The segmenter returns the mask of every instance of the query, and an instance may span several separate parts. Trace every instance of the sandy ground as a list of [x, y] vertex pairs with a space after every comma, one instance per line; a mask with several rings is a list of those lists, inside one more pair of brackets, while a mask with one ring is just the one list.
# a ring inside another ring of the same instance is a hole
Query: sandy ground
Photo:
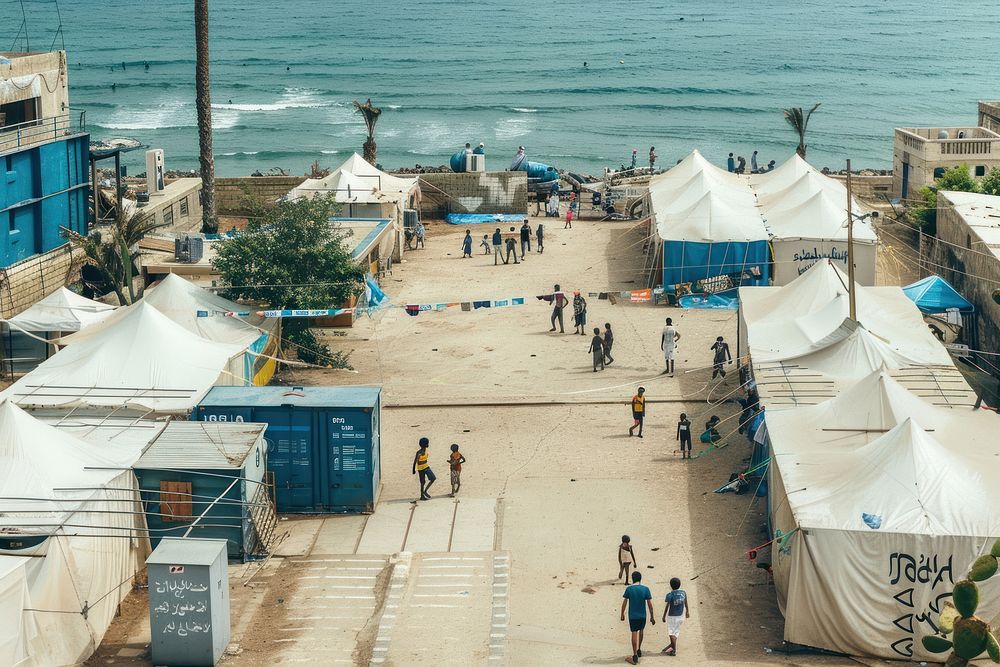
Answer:
[[[276, 627], [288, 613], [278, 607], [298, 594], [295, 557], [321, 559], [317, 554], [356, 554], [375, 518], [407, 506], [418, 490], [410, 466], [418, 437], [429, 436], [439, 481], [432, 494], [444, 494], [447, 481], [443, 463], [449, 443], [459, 443], [467, 459], [461, 496], [496, 502], [495, 532], [493, 581], [503, 581], [507, 605], [491, 626], [449, 633], [450, 617], [431, 608], [407, 615], [405, 599], [419, 583], [388, 584], [387, 575], [372, 575], [371, 604], [377, 607], [399, 590], [401, 609], [388, 605], [397, 624], [384, 664], [621, 664], [629, 652], [627, 626], [618, 619], [623, 587], [617, 583], [617, 549], [622, 533], [630, 535], [659, 620], [669, 577], [679, 576], [692, 601], [691, 620], [684, 626], [677, 665], [856, 665], [849, 659], [766, 651], [781, 646], [783, 624], [767, 574], [747, 559], [747, 550], [766, 541], [764, 499], [711, 492], [747, 464], [751, 450], [745, 438], [732, 433], [728, 446], [689, 461], [679, 459], [673, 434], [679, 413], [686, 412], [698, 428], [710, 415], [733, 416], [736, 406], [726, 401], [737, 386], [733, 374], [718, 386], [710, 380], [708, 347], [718, 334], [736, 343], [736, 317], [731, 311], [691, 311], [590, 299], [590, 326], [611, 322], [616, 333], [613, 364], [602, 372], [592, 372], [587, 336], [549, 333], [549, 305], [531, 298], [523, 306], [465, 312], [457, 308], [410, 317], [397, 308], [361, 320], [343, 336], [326, 337], [332, 349], [348, 351], [356, 372], [312, 370], [285, 373], [283, 383], [308, 385], [380, 383], [384, 387], [382, 433], [382, 495], [376, 515], [365, 520], [314, 519], [282, 522], [291, 534], [277, 557], [246, 586], [234, 584], [234, 636], [243, 653], [226, 659], [227, 664], [263, 665], [290, 662], [290, 647], [334, 642], [303, 631], [276, 644]], [[585, 292], [642, 288], [643, 232], [627, 223], [577, 222], [571, 231], [542, 218], [548, 229], [544, 255], [531, 254], [519, 265], [494, 266], [492, 257], [461, 258], [462, 230], [432, 224], [426, 250], [412, 251], [384, 284], [394, 304], [530, 297], [550, 291], [554, 283]], [[139, 664], [120, 651], [143, 646], [143, 598], [134, 595], [91, 664]], [[365, 665], [387, 633], [386, 616], [364, 623], [348, 662]], [[666, 316], [673, 317], [681, 334], [675, 379], [661, 374], [660, 331]], [[629, 398], [641, 383], [650, 401], [643, 439], [629, 437]], [[644, 653], [655, 663], [668, 638], [662, 624], [648, 627]], [[417, 506], [425, 515], [451, 500], [439, 497]], [[233, 566], [230, 577], [249, 577], [257, 566]], [[419, 576], [429, 576], [424, 553]]]

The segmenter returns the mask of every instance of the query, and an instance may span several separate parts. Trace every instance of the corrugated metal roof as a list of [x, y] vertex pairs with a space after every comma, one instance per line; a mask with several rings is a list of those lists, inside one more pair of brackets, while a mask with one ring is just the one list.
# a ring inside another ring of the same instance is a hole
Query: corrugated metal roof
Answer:
[[153, 440], [136, 463], [134, 468], [223, 469], [240, 468], [264, 432], [266, 425], [240, 422], [209, 422], [175, 421], [167, 424], [160, 435]]
[[265, 407], [287, 405], [302, 407], [375, 407], [382, 388], [377, 386], [297, 387], [265, 386], [260, 387], [215, 386], [199, 404], [205, 406], [251, 407]]

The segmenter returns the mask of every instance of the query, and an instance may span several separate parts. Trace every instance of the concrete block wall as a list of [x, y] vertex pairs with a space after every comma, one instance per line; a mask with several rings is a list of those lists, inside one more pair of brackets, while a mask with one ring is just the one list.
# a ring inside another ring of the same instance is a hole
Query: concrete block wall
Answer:
[[992, 292], [1000, 281], [1000, 259], [993, 255], [982, 242], [976, 231], [967, 224], [944, 194], [938, 194], [937, 239], [921, 235], [920, 254], [923, 261], [922, 276], [937, 274], [948, 281], [977, 308], [977, 331], [979, 348], [987, 352], [1000, 353], [1000, 305], [993, 301]]
[[[879, 201], [884, 202], [883, 195], [892, 196], [893, 175], [852, 175], [852, 190], [856, 198], [863, 201]], [[846, 184], [846, 175], [836, 174], [830, 176]]]
[[248, 198], [264, 203], [272, 203], [306, 180], [305, 176], [268, 176], [264, 177], [243, 177], [217, 178], [215, 182], [216, 190], [216, 204], [217, 212], [221, 215], [238, 215], [247, 213], [246, 200]]
[[21, 312], [55, 291], [76, 279], [83, 260], [83, 253], [79, 250], [74, 251], [71, 245], [66, 244], [58, 248], [29, 258], [0, 271], [0, 317], [7, 319]]
[[526, 172], [512, 172], [434, 173], [420, 174], [421, 210], [422, 215], [434, 218], [442, 218], [449, 213], [526, 213], [528, 204], [528, 185]]

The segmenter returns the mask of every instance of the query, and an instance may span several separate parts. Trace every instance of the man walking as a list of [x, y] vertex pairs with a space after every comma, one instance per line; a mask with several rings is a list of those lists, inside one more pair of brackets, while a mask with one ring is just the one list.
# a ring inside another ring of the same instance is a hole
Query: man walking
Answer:
[[680, 334], [676, 330], [672, 323], [672, 318], [666, 318], [664, 329], [661, 336], [661, 349], [664, 354], [666, 368], [664, 374], [669, 373], [672, 378], [674, 374], [674, 364], [676, 345], [680, 338]]
[[724, 379], [727, 374], [723, 367], [727, 360], [730, 365], [732, 361], [730, 350], [728, 344], [724, 342], [723, 336], [719, 336], [714, 344], [709, 349], [714, 352], [713, 363], [713, 368], [712, 379], [720, 376]]
[[625, 621], [627, 610], [631, 637], [632, 655], [625, 660], [630, 664], [637, 665], [641, 656], [641, 649], [648, 610], [650, 623], [655, 626], [655, 613], [653, 608], [651, 592], [647, 586], [640, 584], [642, 577], [642, 573], [635, 570], [632, 574], [632, 584], [625, 589], [621, 609], [621, 621]]
[[494, 263], [496, 267], [498, 262], [498, 258], [502, 259], [502, 244], [503, 242], [500, 228], [496, 228], [492, 236], [492, 242], [494, 257]]
[[543, 243], [544, 233], [543, 224], [539, 223], [536, 230], [536, 235], [537, 251], [539, 254], [543, 254]]
[[559, 284], [554, 285], [554, 292], [552, 296], [553, 310], [551, 317], [551, 326], [550, 331], [554, 333], [557, 319], [559, 325], [560, 333], [565, 333], [564, 328], [563, 308], [567, 305], [568, 301], [566, 294], [561, 291]]
[[639, 428], [638, 437], [643, 438], [642, 430], [645, 412], [645, 405], [646, 399], [644, 395], [645, 390], [644, 387], [639, 387], [636, 394], [631, 400], [631, 406], [634, 423], [629, 429], [629, 436], [633, 436], [635, 428]]
[[520, 229], [521, 260], [524, 260], [526, 251], [531, 251], [531, 229], [526, 217]]
[[429, 489], [436, 479], [436, 477], [430, 467], [429, 462], [429, 439], [423, 436], [419, 441], [419, 447], [416, 453], [413, 461], [412, 474], [419, 474], [420, 490], [420, 500], [430, 500]]

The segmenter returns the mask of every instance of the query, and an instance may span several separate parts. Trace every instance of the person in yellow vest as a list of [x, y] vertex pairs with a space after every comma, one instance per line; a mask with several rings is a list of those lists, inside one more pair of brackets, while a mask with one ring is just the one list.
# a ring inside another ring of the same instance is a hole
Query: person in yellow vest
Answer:
[[419, 474], [420, 490], [420, 500], [427, 500], [431, 499], [428, 492], [432, 484], [436, 481], [436, 477], [430, 467], [429, 462], [429, 439], [423, 436], [419, 441], [419, 447], [414, 457], [412, 474]]
[[634, 422], [633, 426], [629, 428], [629, 434], [630, 438], [634, 434], [634, 430], [638, 427], [638, 437], [642, 438], [643, 421], [645, 414], [645, 405], [646, 399], [644, 395], [645, 390], [644, 387], [639, 387], [636, 395], [631, 398], [631, 405]]

